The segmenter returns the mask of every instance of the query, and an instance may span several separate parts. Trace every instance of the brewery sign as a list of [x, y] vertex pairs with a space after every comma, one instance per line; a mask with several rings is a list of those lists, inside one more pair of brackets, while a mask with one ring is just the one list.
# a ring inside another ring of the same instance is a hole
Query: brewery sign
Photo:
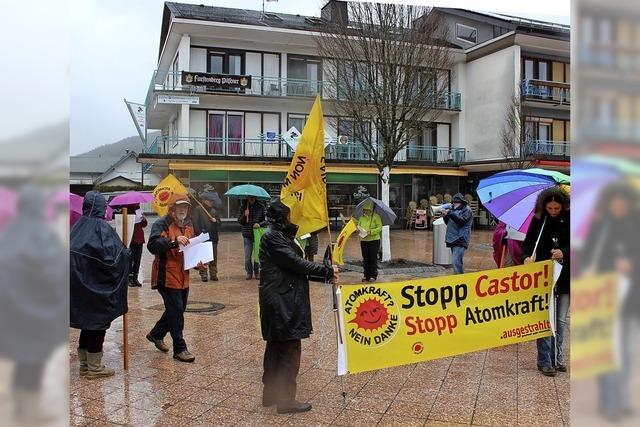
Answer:
[[251, 75], [236, 75], [218, 74], [195, 72], [190, 72], [182, 71], [182, 85], [205, 86], [214, 87], [218, 89], [244, 89], [251, 86]]

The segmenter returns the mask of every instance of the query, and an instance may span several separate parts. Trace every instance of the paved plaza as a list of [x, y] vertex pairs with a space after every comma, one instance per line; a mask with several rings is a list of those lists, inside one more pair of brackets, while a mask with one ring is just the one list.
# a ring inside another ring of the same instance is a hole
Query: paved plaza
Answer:
[[[129, 333], [130, 367], [126, 373], [122, 366], [122, 319], [113, 323], [105, 342], [105, 363], [116, 370], [116, 375], [108, 379], [90, 381], [79, 377], [75, 350], [79, 333], [75, 329], [70, 331], [70, 424], [98, 426], [115, 424], [142, 426], [392, 426], [451, 426], [467, 424], [486, 426], [569, 426], [570, 390], [569, 373], [560, 373], [554, 378], [543, 377], [537, 370], [535, 343], [530, 342], [369, 373], [351, 375], [341, 378], [336, 376], [336, 350], [330, 288], [320, 284], [311, 284], [314, 332], [310, 339], [303, 340], [301, 369], [298, 384], [298, 398], [313, 403], [312, 412], [293, 415], [277, 415], [274, 408], [261, 407], [261, 380], [264, 343], [261, 338], [257, 313], [257, 280], [244, 281], [241, 233], [221, 233], [219, 249], [219, 282], [201, 283], [197, 272], [191, 272], [190, 302], [223, 303], [226, 308], [214, 313], [185, 313], [185, 339], [196, 360], [193, 364], [180, 363], [155, 349], [144, 337], [162, 313], [162, 301], [158, 293], [150, 289], [149, 274], [152, 257], [145, 249], [142, 266], [142, 288], [129, 288]], [[391, 232], [393, 256], [431, 262], [431, 231], [398, 231]], [[464, 260], [469, 271], [493, 268], [490, 231], [474, 231], [470, 250]], [[348, 244], [345, 259], [360, 259], [358, 237], [352, 237]], [[341, 283], [360, 283], [360, 273], [349, 272], [341, 275]], [[407, 275], [380, 276], [379, 281], [389, 281], [412, 277]], [[326, 233], [320, 238], [320, 248], [326, 247]]]

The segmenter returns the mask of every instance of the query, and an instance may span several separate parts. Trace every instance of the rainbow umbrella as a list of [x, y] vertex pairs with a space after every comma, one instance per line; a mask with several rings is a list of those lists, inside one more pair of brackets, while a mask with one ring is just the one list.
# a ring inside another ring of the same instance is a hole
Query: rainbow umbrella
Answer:
[[535, 168], [520, 170], [513, 170], [500, 172], [480, 181], [477, 190], [480, 201], [487, 210], [501, 221], [521, 232], [526, 233], [534, 213], [536, 199], [540, 193], [550, 187], [570, 184], [570, 177], [562, 173]]
[[572, 162], [572, 183], [573, 190], [571, 206], [571, 227], [572, 245], [579, 247], [585, 239], [593, 220], [597, 202], [603, 189], [608, 185], [617, 181], [621, 181], [627, 176], [640, 176], [640, 166], [626, 160], [617, 158], [606, 158], [598, 156], [593, 156]]

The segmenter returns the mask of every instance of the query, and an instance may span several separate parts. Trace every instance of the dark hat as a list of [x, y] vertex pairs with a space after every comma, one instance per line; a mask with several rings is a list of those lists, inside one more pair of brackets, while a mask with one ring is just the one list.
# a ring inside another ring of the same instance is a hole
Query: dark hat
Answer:
[[267, 214], [268, 220], [273, 223], [284, 224], [288, 222], [287, 217], [290, 211], [289, 207], [282, 203], [279, 197], [273, 197], [270, 202], [269, 209], [268, 207]]
[[461, 193], [458, 193], [453, 196], [452, 201], [453, 202], [461, 203], [465, 204], [469, 203], [467, 201]]

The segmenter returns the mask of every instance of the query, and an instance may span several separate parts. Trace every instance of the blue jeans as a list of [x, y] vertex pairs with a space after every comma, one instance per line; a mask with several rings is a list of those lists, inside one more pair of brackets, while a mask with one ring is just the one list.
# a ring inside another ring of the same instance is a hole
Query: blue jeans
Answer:
[[640, 331], [640, 319], [637, 317], [630, 317], [622, 315], [620, 318], [620, 358], [621, 365], [618, 371], [610, 372], [602, 375], [598, 378], [600, 411], [606, 415], [615, 415], [626, 409], [632, 408], [632, 393], [633, 367], [636, 357], [636, 350], [637, 338]]
[[466, 249], [461, 246], [453, 246], [451, 248], [453, 260], [453, 269], [455, 274], [460, 274], [464, 273], [463, 260], [464, 254]]
[[537, 357], [537, 364], [541, 367], [552, 367], [564, 364], [563, 342], [567, 316], [569, 308], [570, 294], [558, 294], [556, 301], [556, 337], [550, 337], [540, 338], [536, 340], [538, 356]]
[[245, 269], [247, 276], [253, 276], [255, 273], [256, 277], [259, 273], [259, 267], [258, 263], [254, 263], [252, 259], [253, 248], [254, 244], [254, 239], [243, 236], [245, 264]]

